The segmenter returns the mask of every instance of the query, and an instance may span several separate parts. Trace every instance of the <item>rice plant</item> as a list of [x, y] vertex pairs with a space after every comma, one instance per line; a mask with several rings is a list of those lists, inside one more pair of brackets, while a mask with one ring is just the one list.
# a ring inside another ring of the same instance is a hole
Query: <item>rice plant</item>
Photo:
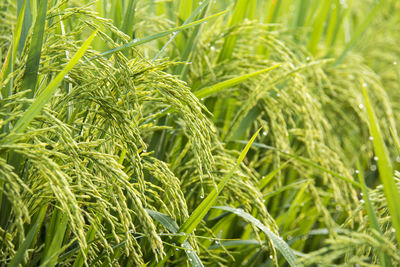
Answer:
[[1, 0], [0, 5], [0, 90], [0, 266], [345, 266], [396, 266], [400, 264], [398, 244], [400, 240], [399, 181], [398, 165], [400, 148], [397, 128], [400, 81], [400, 51], [397, 46], [400, 36], [396, 27], [399, 21], [400, 5], [398, 1], [280, 0], [170, 0], [164, 1], [142, 0], [56, 0]]

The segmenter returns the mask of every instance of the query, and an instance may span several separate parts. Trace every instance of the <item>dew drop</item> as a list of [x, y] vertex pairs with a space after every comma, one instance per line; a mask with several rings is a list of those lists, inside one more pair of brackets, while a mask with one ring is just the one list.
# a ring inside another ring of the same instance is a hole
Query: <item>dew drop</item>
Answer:
[[273, 256], [271, 255], [268, 257], [271, 259], [273, 259]]
[[209, 241], [212, 241], [212, 238], [209, 238]]
[[360, 109], [363, 109], [364, 107], [364, 105], [360, 103], [359, 106]]
[[200, 198], [203, 199], [205, 197], [202, 195], [200, 195]]
[[397, 65], [397, 61], [394, 61], [393, 64], [396, 65]]
[[177, 251], [180, 249], [176, 248], [176, 252]]
[[375, 171], [377, 169], [376, 165], [371, 165], [370, 169], [371, 171]]
[[221, 243], [219, 241], [215, 241], [215, 244], [219, 245], [217, 244]]
[[359, 172], [359, 170], [355, 170], [355, 173], [358, 174]]
[[213, 46], [210, 47], [211, 51], [215, 51], [215, 47]]
[[393, 227], [391, 231], [394, 233], [396, 232], [396, 229], [394, 228]]
[[265, 132], [264, 130], [263, 135], [266, 136], [267, 134], [266, 130]]
[[365, 82], [361, 85], [363, 85], [363, 87], [367, 87], [368, 84]]
[[310, 59], [309, 55], [307, 58], [306, 56], [306, 60], [309, 61]]
[[144, 153], [148, 151], [145, 149], [142, 150]]
[[205, 100], [203, 99], [205, 98], [201, 98], [201, 101]]
[[360, 200], [361, 203], [365, 203], [365, 200], [363, 199]]
[[167, 113], [168, 116], [172, 114], [171, 113]]
[[375, 155], [373, 159], [376, 161], [378, 161], [378, 157], [376, 156]]
[[281, 94], [277, 93], [277, 97], [280, 97], [280, 95]]
[[371, 136], [370, 135], [369, 140], [373, 141], [375, 139]]

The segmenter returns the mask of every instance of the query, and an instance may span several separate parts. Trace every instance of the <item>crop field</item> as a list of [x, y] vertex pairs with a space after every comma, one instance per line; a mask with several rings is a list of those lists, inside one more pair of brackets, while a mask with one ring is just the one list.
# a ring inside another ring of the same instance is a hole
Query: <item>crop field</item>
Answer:
[[400, 62], [400, 1], [394, 0], [11, 0], [0, 0], [0, 267], [37, 266], [146, 266], [150, 267], [191, 266], [262, 266], [400, 266]]

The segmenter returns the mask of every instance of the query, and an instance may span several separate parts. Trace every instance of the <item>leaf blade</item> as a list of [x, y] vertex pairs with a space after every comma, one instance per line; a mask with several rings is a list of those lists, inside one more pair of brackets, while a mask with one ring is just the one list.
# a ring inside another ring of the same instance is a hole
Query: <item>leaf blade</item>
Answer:
[[387, 200], [388, 206], [389, 211], [391, 216], [393, 226], [396, 231], [396, 238], [398, 243], [400, 243], [400, 210], [398, 207], [398, 203], [400, 203], [400, 195], [397, 190], [396, 183], [393, 176], [393, 170], [390, 161], [386, 146], [383, 139], [379, 125], [378, 125], [375, 113], [369, 99], [365, 83], [362, 83], [362, 92], [364, 96], [365, 105], [367, 109], [367, 113], [369, 122], [370, 131], [373, 138], [373, 142], [375, 154], [378, 158], [377, 165], [378, 165], [379, 173], [380, 178], [383, 185], [385, 196]]
[[247, 74], [227, 80], [208, 87], [203, 88], [195, 92], [196, 97], [200, 98], [204, 98], [216, 93], [220, 92], [227, 88], [231, 87], [253, 77], [272, 70], [277, 68], [283, 64], [280, 63], [268, 68], [251, 73]]
[[[172, 233], [178, 233], [179, 229], [179, 227], [173, 218], [172, 218], [167, 215], [150, 209], [146, 209], [146, 210], [151, 217], [160, 223]], [[197, 267], [202, 267], [204, 266], [201, 261], [197, 254], [194, 251], [192, 247], [186, 239], [182, 244], [182, 247], [186, 248], [185, 249], [185, 253], [186, 253], [190, 261], [192, 266]]]
[[97, 32], [98, 31], [94, 31], [89, 38], [85, 41], [81, 47], [71, 59], [62, 71], [57, 74], [57, 75], [49, 84], [39, 95], [35, 100], [28, 108], [23, 115], [17, 122], [15, 126], [12, 130], [12, 133], [18, 134], [23, 132], [36, 115], [38, 115], [41, 110], [48, 101], [53, 95], [66, 74], [75, 66], [84, 54], [89, 47]]
[[274, 233], [263, 224], [257, 219], [253, 217], [253, 216], [242, 210], [230, 207], [224, 206], [215, 206], [213, 208], [231, 212], [241, 217], [247, 221], [252, 223], [265, 233], [271, 241], [276, 249], [278, 249], [287, 261], [291, 266], [297, 266], [296, 262], [297, 258], [292, 250], [287, 243], [283, 241], [283, 239]]
[[33, 28], [33, 32], [31, 44], [30, 49], [28, 56], [24, 74], [22, 86], [22, 90], [26, 90], [30, 89], [28, 96], [29, 98], [33, 98], [35, 91], [38, 73], [42, 47], [43, 44], [45, 24], [47, 12], [47, 6], [48, 0], [39, 1], [38, 12]]
[[[261, 127], [252, 137], [245, 147], [242, 151], [238, 158], [235, 166], [220, 182], [217, 187], [212, 190], [212, 191], [201, 203], [193, 212], [180, 228], [179, 231], [188, 234], [192, 233], [197, 226], [209, 210], [219, 194], [222, 190], [230, 178], [239, 166], [239, 165], [243, 160], [251, 146], [261, 129]], [[180, 237], [180, 242], [184, 241]]]
[[221, 15], [225, 14], [228, 11], [223, 11], [218, 13], [217, 13], [208, 17], [183, 25], [174, 28], [166, 31], [149, 36], [142, 38], [138, 40], [134, 40], [123, 45], [107, 51], [99, 55], [101, 56], [105, 56], [121, 51], [125, 49], [130, 48], [149, 42], [160, 38], [166, 36], [171, 33], [184, 30], [185, 29], [189, 28], [204, 22]]

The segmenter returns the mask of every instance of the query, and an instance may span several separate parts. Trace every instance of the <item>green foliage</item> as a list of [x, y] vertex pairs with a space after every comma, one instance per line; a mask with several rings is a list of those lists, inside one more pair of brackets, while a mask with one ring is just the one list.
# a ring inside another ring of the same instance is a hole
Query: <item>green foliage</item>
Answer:
[[157, 1], [150, 0], [46, 1], [5, 0], [0, 2], [0, 181], [0, 265], [5, 266], [310, 266], [360, 265], [365, 266], [399, 266], [400, 216], [396, 205], [399, 201], [399, 146], [396, 123], [400, 117], [400, 56], [399, 41], [400, 5], [398, 1], [281, 0]]

